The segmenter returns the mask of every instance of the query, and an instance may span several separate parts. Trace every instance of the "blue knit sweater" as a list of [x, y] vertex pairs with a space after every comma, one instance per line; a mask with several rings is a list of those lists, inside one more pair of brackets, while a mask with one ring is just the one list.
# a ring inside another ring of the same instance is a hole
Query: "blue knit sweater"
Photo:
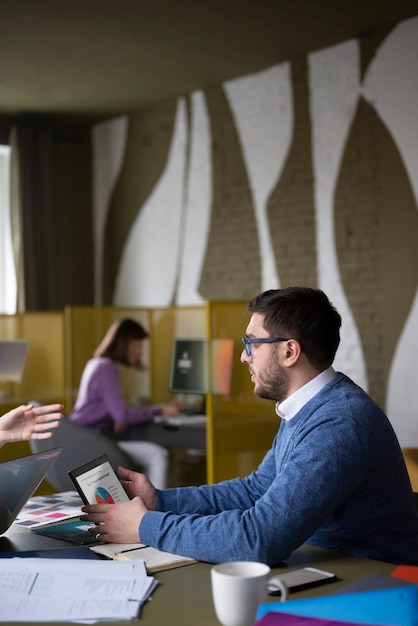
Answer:
[[354, 555], [393, 563], [418, 564], [418, 516], [400, 447], [387, 417], [365, 392], [340, 372], [289, 421], [283, 421], [271, 448], [257, 470], [244, 479], [239, 478], [208, 486], [168, 489], [158, 493], [158, 511], [147, 512], [140, 523], [140, 539], [148, 545], [208, 562], [239, 560], [255, 560], [274, 565], [285, 559], [303, 543], [340, 551]]

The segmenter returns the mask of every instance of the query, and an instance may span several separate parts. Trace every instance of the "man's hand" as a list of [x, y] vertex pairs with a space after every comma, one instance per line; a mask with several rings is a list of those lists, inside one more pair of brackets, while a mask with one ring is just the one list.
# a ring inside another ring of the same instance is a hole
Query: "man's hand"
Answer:
[[55, 404], [36, 407], [29, 405], [23, 405], [12, 410], [0, 417], [0, 445], [6, 442], [20, 441], [34, 439], [44, 439], [52, 436], [51, 429], [58, 427], [63, 416], [61, 412], [64, 407], [60, 404]]
[[148, 510], [143, 501], [140, 497], [136, 497], [128, 502], [123, 502], [112, 504], [104, 504], [86, 505], [82, 507], [83, 515], [80, 516], [80, 520], [94, 522], [95, 526], [90, 528], [89, 532], [96, 535], [98, 539], [106, 542], [119, 543], [136, 543], [140, 542], [139, 531], [139, 526], [144, 515]]
[[122, 484], [131, 499], [139, 495], [148, 510], [157, 510], [157, 491], [153, 484], [149, 480], [146, 475], [125, 468], [120, 466], [118, 469]]

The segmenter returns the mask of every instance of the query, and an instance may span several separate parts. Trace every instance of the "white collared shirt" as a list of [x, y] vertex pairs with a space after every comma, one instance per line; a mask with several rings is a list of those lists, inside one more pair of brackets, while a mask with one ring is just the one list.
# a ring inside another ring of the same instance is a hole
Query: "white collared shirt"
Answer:
[[281, 403], [277, 403], [275, 408], [277, 415], [283, 419], [288, 420], [292, 419], [305, 404], [312, 398], [329, 382], [336, 376], [335, 370], [331, 367], [329, 367], [300, 388]]

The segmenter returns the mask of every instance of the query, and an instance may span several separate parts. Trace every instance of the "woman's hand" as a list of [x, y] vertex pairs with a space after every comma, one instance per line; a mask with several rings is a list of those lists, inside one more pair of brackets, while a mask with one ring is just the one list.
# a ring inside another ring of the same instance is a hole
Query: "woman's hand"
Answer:
[[140, 497], [136, 497], [128, 502], [121, 502], [113, 504], [104, 504], [86, 505], [82, 507], [83, 515], [80, 516], [80, 520], [92, 522], [96, 525], [89, 528], [89, 532], [96, 535], [98, 539], [106, 542], [119, 543], [136, 543], [140, 542], [139, 531], [139, 527], [143, 516], [148, 510], [143, 501]]
[[122, 423], [115, 422], [113, 425], [113, 431], [117, 434], [123, 432], [127, 429], [127, 425]]
[[177, 415], [179, 412], [179, 405], [175, 403], [166, 403], [168, 404], [163, 404], [161, 407], [163, 417], [169, 417]]
[[22, 405], [8, 412], [0, 417], [0, 445], [7, 442], [20, 441], [34, 439], [44, 439], [52, 436], [51, 429], [58, 427], [63, 416], [61, 412], [64, 407], [60, 404], [53, 404], [37, 407], [30, 405]]

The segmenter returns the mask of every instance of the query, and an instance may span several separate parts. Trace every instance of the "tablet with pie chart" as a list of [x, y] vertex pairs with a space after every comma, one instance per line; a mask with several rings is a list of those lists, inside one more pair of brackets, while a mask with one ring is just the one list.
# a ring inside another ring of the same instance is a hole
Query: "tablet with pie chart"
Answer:
[[85, 504], [112, 504], [130, 500], [110, 462], [106, 455], [103, 455], [68, 472], [69, 475], [82, 499]]

